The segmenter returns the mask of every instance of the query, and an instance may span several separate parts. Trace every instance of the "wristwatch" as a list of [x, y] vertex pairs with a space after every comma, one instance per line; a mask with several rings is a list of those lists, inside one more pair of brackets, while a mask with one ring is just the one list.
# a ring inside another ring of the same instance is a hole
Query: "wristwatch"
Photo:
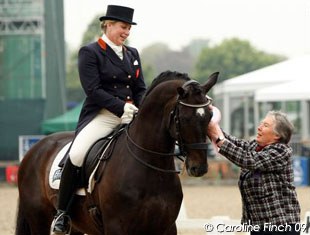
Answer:
[[224, 140], [224, 136], [221, 136], [217, 138], [215, 142], [217, 145], [220, 141]]

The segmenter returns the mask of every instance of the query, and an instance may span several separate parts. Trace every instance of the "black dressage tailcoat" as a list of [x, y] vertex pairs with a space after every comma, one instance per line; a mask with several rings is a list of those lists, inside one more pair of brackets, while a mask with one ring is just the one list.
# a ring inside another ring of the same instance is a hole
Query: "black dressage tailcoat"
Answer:
[[123, 60], [121, 60], [113, 50], [101, 38], [97, 41], [82, 47], [79, 52], [78, 63], [79, 74], [81, 83], [86, 95], [86, 98], [83, 105], [78, 122], [77, 131], [79, 131], [91, 121], [98, 113], [101, 109], [105, 108], [120, 118], [122, 115], [125, 102], [131, 102], [138, 107], [145, 92], [146, 88], [144, 81], [139, 54], [135, 48], [123, 46]]

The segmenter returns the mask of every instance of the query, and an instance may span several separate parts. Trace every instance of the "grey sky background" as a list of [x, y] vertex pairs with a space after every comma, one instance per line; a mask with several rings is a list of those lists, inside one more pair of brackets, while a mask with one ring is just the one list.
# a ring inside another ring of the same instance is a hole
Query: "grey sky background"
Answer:
[[171, 49], [180, 50], [194, 39], [210, 39], [213, 45], [221, 43], [223, 39], [235, 37], [250, 41], [250, 43], [258, 49], [271, 53], [281, 54], [290, 57], [294, 57], [310, 53], [310, 0], [194, 0], [190, 1], [186, 0], [182, 1], [178, 0], [109, 0], [105, 1], [95, 0], [64, 0], [65, 14], [65, 35], [66, 41], [71, 49], [75, 49], [80, 46], [83, 34], [86, 30], [88, 25], [95, 16], [99, 14], [104, 15], [107, 5], [112, 4], [128, 6], [135, 9], [134, 20], [138, 25], [132, 27], [131, 34], [129, 38], [131, 45], [141, 50], [153, 43], [160, 42], [166, 43]]

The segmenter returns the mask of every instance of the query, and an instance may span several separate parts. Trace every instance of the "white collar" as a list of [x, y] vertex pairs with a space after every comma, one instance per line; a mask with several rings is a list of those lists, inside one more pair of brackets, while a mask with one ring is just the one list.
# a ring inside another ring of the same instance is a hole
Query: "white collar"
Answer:
[[123, 55], [122, 50], [123, 52], [123, 46], [121, 45], [119, 46], [114, 43], [104, 34], [103, 33], [102, 38], [113, 50], [120, 58], [121, 59], [123, 59]]

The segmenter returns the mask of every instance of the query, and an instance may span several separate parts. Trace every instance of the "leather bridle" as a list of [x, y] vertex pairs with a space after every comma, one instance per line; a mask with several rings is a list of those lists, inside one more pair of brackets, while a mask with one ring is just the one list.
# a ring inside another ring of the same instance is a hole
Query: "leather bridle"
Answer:
[[185, 147], [189, 149], [206, 150], [208, 149], [208, 144], [204, 142], [198, 143], [185, 144], [183, 140], [181, 134], [181, 130], [179, 112], [179, 108], [178, 104], [181, 105], [192, 108], [202, 108], [208, 106], [212, 103], [212, 99], [210, 98], [208, 98], [207, 102], [202, 104], [189, 104], [181, 101], [177, 101], [177, 106], [176, 104], [173, 117], [174, 121], [176, 130], [176, 137], [180, 150], [180, 155], [186, 157], [187, 154], [185, 150]]
[[[152, 165], [146, 162], [140, 158], [133, 152], [129, 146], [128, 142], [132, 143], [134, 146], [144, 152], [160, 156], [160, 157], [173, 156], [177, 157], [182, 156], [186, 159], [187, 153], [185, 149], [208, 150], [208, 144], [204, 142], [185, 144], [182, 138], [180, 122], [179, 109], [180, 106], [185, 106], [191, 108], [203, 108], [210, 105], [212, 102], [212, 98], [206, 95], [207, 102], [200, 104], [190, 104], [179, 100], [178, 96], [176, 104], [170, 115], [170, 121], [168, 127], [171, 130], [172, 121], [174, 119], [176, 140], [178, 144], [180, 150], [180, 154], [172, 153], [167, 153], [154, 151], [144, 148], [136, 143], [130, 136], [128, 130], [129, 124], [125, 129], [127, 140], [126, 142], [127, 148], [131, 155], [139, 162], [145, 166], [158, 171], [169, 173], [180, 173], [180, 171], [165, 169], [160, 168]], [[181, 87], [184, 87], [193, 82], [198, 82], [191, 80], [187, 82]]]

